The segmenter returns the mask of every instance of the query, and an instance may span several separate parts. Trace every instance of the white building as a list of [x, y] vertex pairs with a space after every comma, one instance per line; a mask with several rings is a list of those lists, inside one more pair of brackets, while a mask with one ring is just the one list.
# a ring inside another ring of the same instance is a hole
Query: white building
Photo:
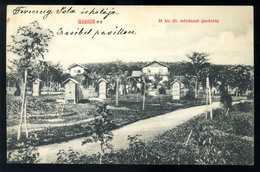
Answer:
[[79, 74], [84, 74], [82, 73], [87, 72], [88, 74], [89, 70], [88, 68], [83, 66], [84, 65], [77, 64], [73, 64], [69, 66], [68, 69], [71, 76], [75, 76]]
[[147, 74], [150, 80], [154, 80], [154, 76], [157, 74], [160, 74], [161, 75], [163, 79], [162, 78], [162, 82], [164, 81], [168, 81], [169, 70], [169, 66], [165, 64], [155, 61], [152, 62], [147, 64], [143, 66], [142, 67], [142, 72], [146, 74]]

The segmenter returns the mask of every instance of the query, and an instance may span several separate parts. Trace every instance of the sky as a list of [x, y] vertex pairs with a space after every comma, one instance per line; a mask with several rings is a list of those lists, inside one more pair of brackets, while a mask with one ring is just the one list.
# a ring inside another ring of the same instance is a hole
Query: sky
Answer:
[[[19, 27], [27, 25], [36, 19], [43, 28], [50, 29], [54, 32], [54, 36], [51, 41], [48, 48], [49, 52], [45, 54], [45, 61], [60, 62], [65, 68], [74, 63], [84, 63], [107, 62], [118, 60], [125, 62], [148, 61], [178, 62], [179, 61], [188, 60], [187, 56], [193, 52], [199, 52], [208, 53], [209, 62], [216, 64], [239, 64], [254, 65], [253, 22], [253, 7], [247, 6], [148, 6], [14, 6], [10, 5], [7, 10], [7, 44], [11, 43], [10, 35], [14, 35]], [[44, 14], [20, 13], [14, 15], [14, 10], [18, 7], [22, 7], [26, 10], [52, 10], [53, 12], [43, 19]], [[61, 28], [65, 31], [74, 32], [83, 28], [87, 31], [92, 28], [92, 32], [88, 35], [58, 35], [57, 32]], [[133, 31], [137, 34], [117, 35], [101, 35], [101, 32], [117, 31], [121, 28], [127, 31]], [[92, 24], [79, 24], [78, 19], [93, 19], [97, 22], [102, 20], [102, 24], [98, 23]], [[71, 7], [76, 12], [71, 14], [65, 13], [56, 13], [63, 7], [67, 10]], [[199, 20], [199, 23], [181, 23], [180, 21], [186, 19]], [[106, 15], [99, 12], [103, 9], [108, 12], [113, 11], [118, 14], [111, 14], [104, 19]], [[6, 59], [19, 58], [14, 54], [8, 52]], [[166, 19], [172, 20], [177, 19], [178, 23], [168, 23], [163, 21]], [[220, 22], [201, 23], [202, 20], [217, 20]], [[99, 14], [89, 14], [94, 8]], [[88, 11], [86, 14], [80, 14], [81, 10]], [[92, 37], [97, 30], [100, 34]], [[161, 18], [163, 22], [157, 22]]]

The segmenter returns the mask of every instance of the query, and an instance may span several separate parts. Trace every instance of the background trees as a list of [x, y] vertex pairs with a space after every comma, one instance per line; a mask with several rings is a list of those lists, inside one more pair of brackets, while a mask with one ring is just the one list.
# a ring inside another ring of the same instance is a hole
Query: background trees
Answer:
[[23, 26], [18, 29], [16, 34], [11, 36], [11, 41], [12, 39], [11, 45], [8, 45], [8, 51], [12, 52], [17, 55], [21, 58], [19, 60], [15, 60], [13, 64], [16, 64], [19, 69], [19, 72], [24, 72], [23, 76], [24, 76], [23, 84], [22, 97], [22, 103], [20, 120], [17, 138], [19, 141], [20, 137], [22, 121], [22, 117], [24, 116], [26, 132], [26, 137], [28, 137], [28, 133], [26, 123], [26, 93], [28, 74], [28, 70], [32, 70], [35, 68], [35, 64], [37, 64], [37, 61], [39, 57], [44, 58], [44, 52], [45, 54], [48, 50], [47, 48], [51, 39], [54, 35], [52, 31], [49, 29], [43, 29], [36, 20], [35, 22], [31, 22], [28, 26]]
[[190, 62], [187, 62], [186, 65], [186, 72], [191, 75], [195, 75], [195, 89], [194, 87], [195, 93], [195, 98], [199, 97], [198, 96], [198, 83], [199, 79], [203, 79], [200, 77], [203, 76], [202, 73], [203, 70], [209, 66], [209, 63], [205, 63], [209, 60], [205, 57], [207, 57], [210, 55], [206, 53], [203, 53], [193, 52], [192, 55], [187, 55], [187, 56], [190, 60]]

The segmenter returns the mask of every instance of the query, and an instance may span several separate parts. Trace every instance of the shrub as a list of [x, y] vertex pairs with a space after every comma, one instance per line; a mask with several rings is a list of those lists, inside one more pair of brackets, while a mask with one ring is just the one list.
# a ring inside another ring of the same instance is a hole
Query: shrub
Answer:
[[254, 99], [254, 92], [253, 91], [251, 92], [247, 95], [247, 99]]
[[99, 142], [101, 151], [98, 154], [99, 160], [99, 164], [102, 164], [103, 156], [105, 153], [113, 151], [112, 150], [112, 145], [108, 143], [109, 141], [113, 139], [113, 135], [111, 131], [109, 130], [113, 129], [113, 126], [115, 126], [111, 123], [110, 116], [111, 115], [109, 111], [106, 107], [108, 105], [105, 103], [96, 103], [96, 108], [97, 114], [99, 114], [100, 115], [96, 117], [94, 121], [93, 132], [94, 132], [90, 137], [85, 139], [82, 143], [82, 145], [92, 142]]
[[159, 94], [166, 94], [166, 88], [163, 86], [162, 85], [159, 89]]
[[39, 155], [38, 150], [34, 147], [27, 144], [28, 145], [26, 145], [19, 149], [17, 153], [14, 151], [10, 151], [8, 154], [8, 162], [11, 163], [35, 163], [39, 162]]
[[64, 149], [59, 150], [59, 152], [57, 154], [57, 158], [56, 163], [61, 164], [59, 163], [66, 164], [77, 164], [82, 163], [81, 157], [79, 153], [75, 151], [70, 147], [67, 153]]
[[129, 135], [127, 140], [129, 141], [129, 145], [128, 149], [124, 150], [121, 150], [115, 154], [114, 159], [116, 156], [117, 162], [119, 162], [121, 164], [157, 164], [161, 163], [161, 160], [159, 155], [154, 151], [150, 151], [149, 147], [145, 144], [145, 142], [139, 139], [139, 136], [141, 135], [131, 136]]
[[243, 103], [239, 103], [238, 106], [238, 110], [242, 112], [252, 112], [254, 110], [253, 103], [251, 102], [245, 102]]
[[183, 98], [183, 99], [188, 100], [195, 100], [195, 92], [193, 90], [189, 90]]

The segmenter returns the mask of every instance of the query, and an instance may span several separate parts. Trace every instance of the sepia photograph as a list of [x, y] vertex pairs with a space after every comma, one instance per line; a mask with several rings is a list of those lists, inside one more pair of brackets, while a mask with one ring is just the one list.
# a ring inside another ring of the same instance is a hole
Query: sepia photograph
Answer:
[[254, 6], [125, 6], [59, 5], [8, 5], [6, 23], [6, 153], [8, 164], [120, 164], [159, 165], [254, 165], [254, 24]]

